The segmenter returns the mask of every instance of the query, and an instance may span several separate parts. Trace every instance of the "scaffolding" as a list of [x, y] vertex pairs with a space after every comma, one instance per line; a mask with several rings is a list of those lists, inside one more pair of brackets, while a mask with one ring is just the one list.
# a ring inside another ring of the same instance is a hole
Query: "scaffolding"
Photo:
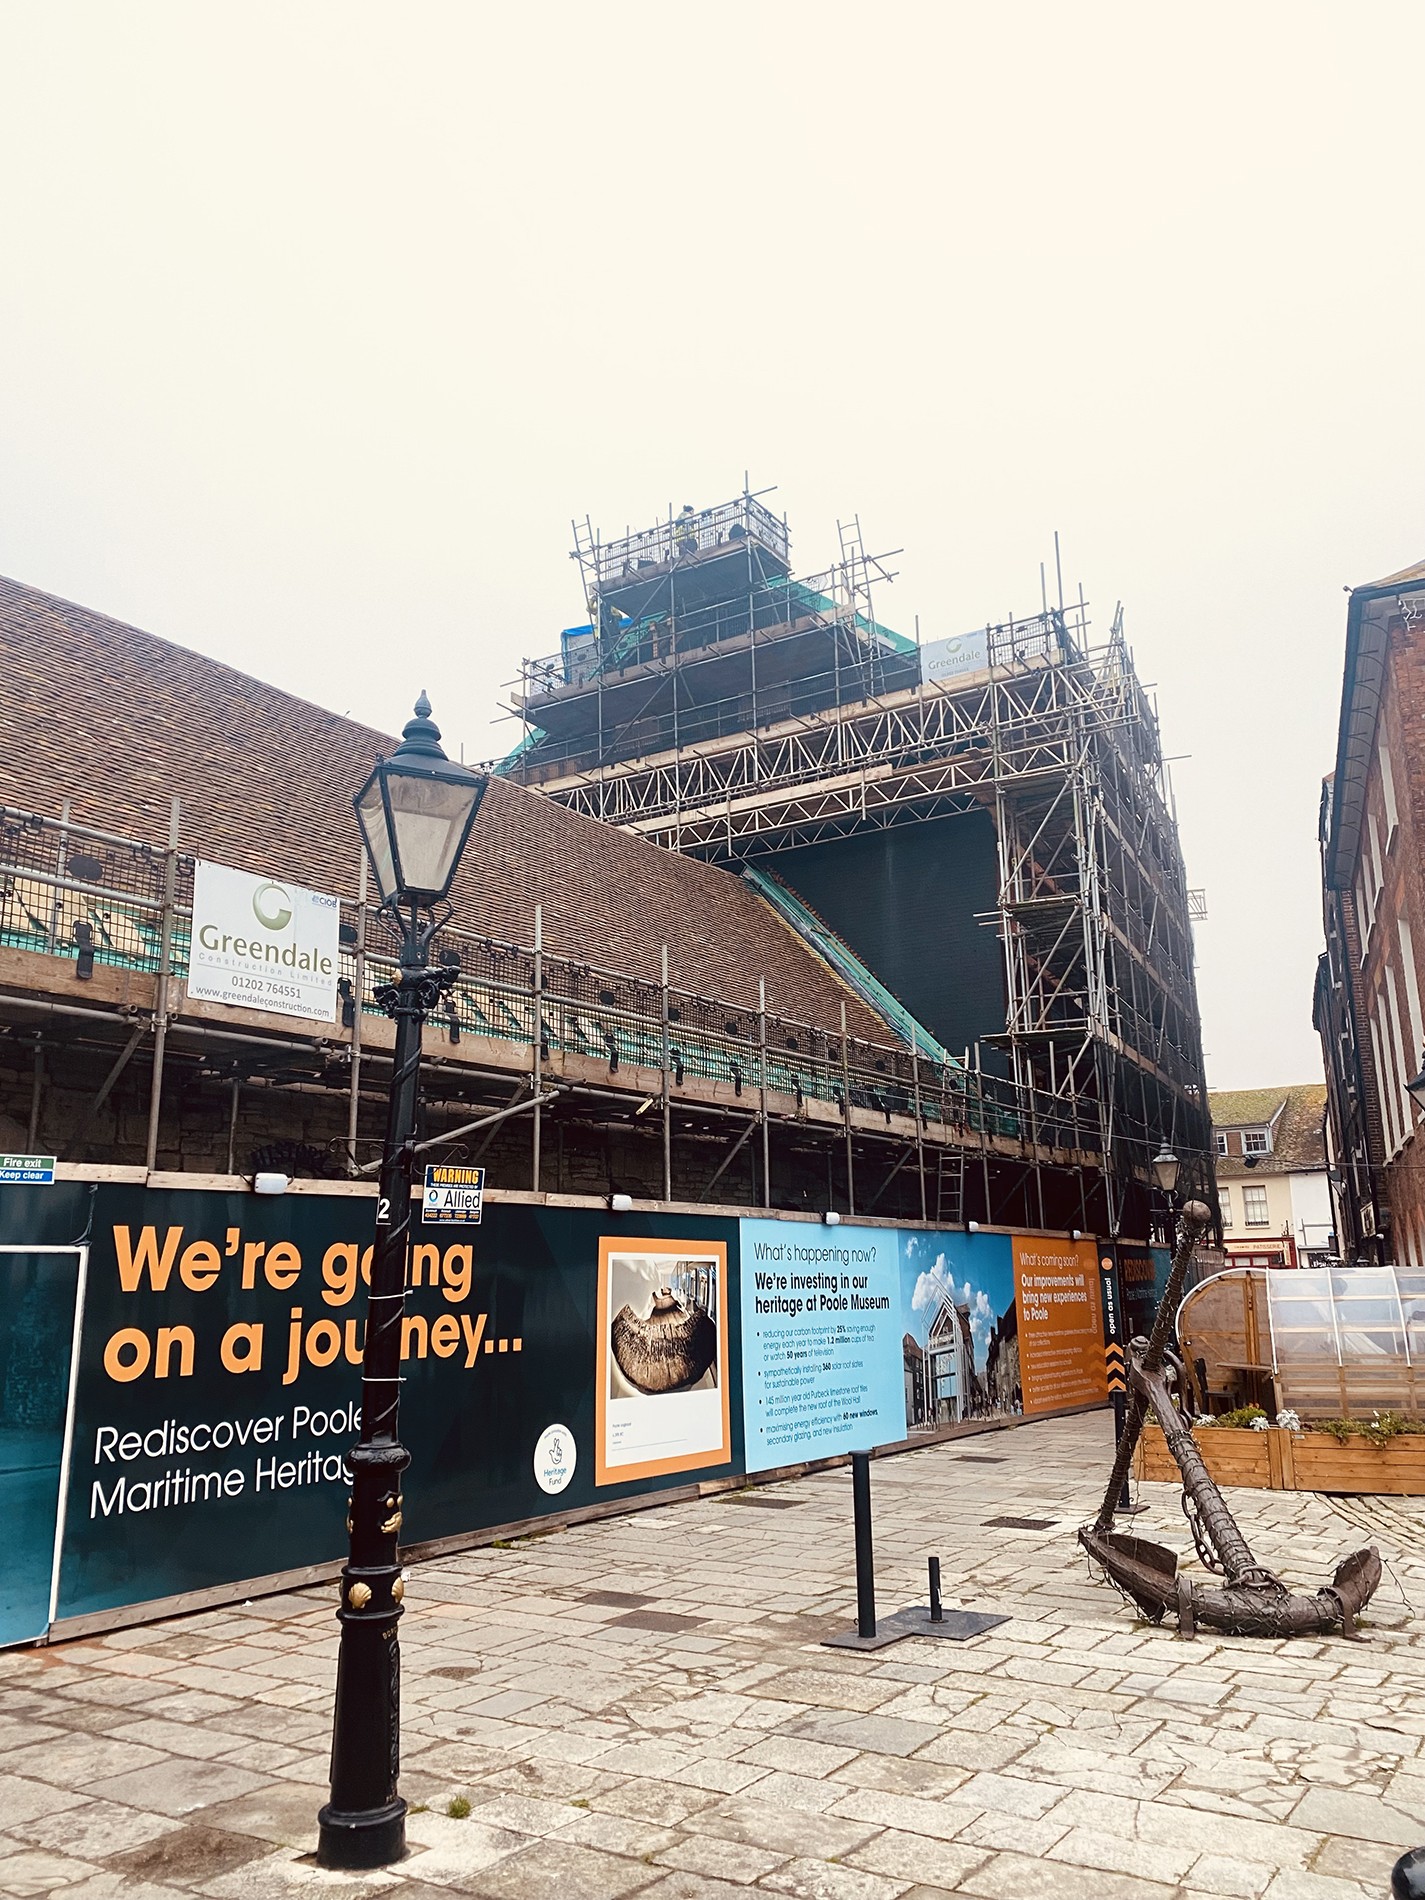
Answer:
[[[609, 1176], [609, 1185], [655, 1201], [800, 1208], [809, 1181], [818, 1207], [910, 1221], [1101, 1229], [1105, 1214], [1095, 1117], [1083, 1107], [917, 1046], [867, 1040], [838, 1025], [798, 1021], [758, 1004], [703, 995], [670, 981], [664, 945], [661, 982], [549, 953], [535, 904], [533, 941], [513, 944], [451, 925], [441, 933], [442, 957], [460, 976], [426, 1031], [428, 1141], [478, 1161], [499, 1131], [497, 1185], [543, 1193], [566, 1191], [560, 1159], [565, 1134], [610, 1133], [641, 1150], [637, 1175]], [[330, 1173], [369, 1174], [391, 1056], [390, 1027], [375, 997], [396, 973], [396, 949], [364, 896], [339, 898], [339, 1019], [282, 1021], [186, 999], [195, 857], [184, 845], [182, 809], [173, 801], [166, 846], [70, 819], [0, 806], [0, 1069], [27, 1094], [29, 1149], [46, 1136], [62, 1160], [92, 1160], [104, 1107], [122, 1084], [146, 1123], [143, 1169], [184, 1167], [183, 1135], [193, 1120], [219, 1142], [217, 1115], [225, 1126], [228, 1176], [252, 1170], [236, 1139], [240, 1107], [275, 1092], [311, 1106]], [[60, 1056], [89, 1091], [78, 1118], [58, 1128], [48, 1108]], [[523, 1117], [524, 1144], [507, 1139]]]
[[1109, 1181], [1110, 1232], [1119, 1231], [1129, 1196], [1150, 1194], [1150, 1157], [1166, 1144], [1211, 1183], [1210, 1136], [1190, 929], [1201, 898], [1188, 890], [1154, 708], [1136, 675], [1119, 607], [1105, 641], [1095, 645], [1084, 597], [984, 627], [939, 653], [893, 633], [875, 617], [872, 587], [892, 577], [885, 559], [865, 556], [858, 522], [841, 530], [841, 561], [827, 574], [793, 580], [786, 526], [746, 491], [737, 501], [700, 514], [687, 508], [651, 533], [602, 544], [587, 523], [575, 538], [591, 616], [553, 659], [527, 663], [518, 707], [526, 739], [499, 769], [562, 803], [671, 849], [734, 865], [766, 860], [785, 849], [985, 808], [992, 816], [998, 850], [998, 903], [987, 919], [1004, 946], [1005, 1031], [995, 1036], [1015, 1084], [1052, 1098], [1094, 1103]]
[[631, 759], [717, 740], [914, 683], [919, 674], [916, 643], [877, 623], [872, 602], [873, 585], [893, 578], [885, 557], [866, 553], [857, 521], [838, 525], [841, 558], [829, 571], [803, 578], [791, 576], [787, 527], [750, 492], [735, 501], [699, 512], [687, 508], [652, 529], [603, 543], [588, 523], [575, 523], [572, 557], [579, 565], [589, 620], [563, 631], [559, 652], [523, 662], [513, 711], [526, 723], [525, 739], [502, 769], [528, 785], [601, 771]]

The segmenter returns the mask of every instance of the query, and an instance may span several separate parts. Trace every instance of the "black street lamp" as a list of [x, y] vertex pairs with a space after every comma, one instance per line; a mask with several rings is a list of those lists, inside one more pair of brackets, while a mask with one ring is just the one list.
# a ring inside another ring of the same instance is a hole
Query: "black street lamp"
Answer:
[[363, 1358], [360, 1439], [348, 1457], [354, 1478], [348, 1519], [349, 1555], [341, 1576], [340, 1638], [331, 1763], [331, 1800], [319, 1813], [318, 1861], [328, 1868], [368, 1868], [390, 1864], [404, 1854], [406, 1804], [399, 1794], [399, 1625], [403, 1593], [398, 1550], [408, 1452], [399, 1441], [400, 1348], [411, 1215], [412, 1152], [423, 1021], [459, 975], [458, 967], [429, 968], [430, 939], [452, 914], [446, 898], [488, 780], [446, 757], [423, 692], [395, 753], [378, 763], [354, 802], [385, 918], [401, 941], [399, 978], [376, 992], [376, 1001], [396, 1022], [393, 1072], [381, 1168]]
[[1170, 1198], [1175, 1190], [1180, 1169], [1180, 1161], [1165, 1142], [1158, 1154], [1153, 1157], [1152, 1165], [1158, 1186]]

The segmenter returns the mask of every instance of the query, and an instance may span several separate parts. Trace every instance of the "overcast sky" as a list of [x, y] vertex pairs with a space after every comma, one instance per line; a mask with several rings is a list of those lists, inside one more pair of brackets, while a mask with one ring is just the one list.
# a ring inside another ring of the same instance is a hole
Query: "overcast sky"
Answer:
[[1158, 689], [1190, 876], [1210, 905], [1197, 944], [1210, 1082], [1230, 1087], [1320, 1078], [1309, 1000], [1320, 931], [1315, 829], [1320, 780], [1333, 763], [1346, 604], [1344, 590], [1425, 557], [1423, 144], [1413, 86], [1425, 44], [1420, 5], [900, 5], [763, 5], [181, 4], [0, 0], [0, 570], [188, 645], [388, 730], [425, 685], [449, 739], [473, 757], [507, 750], [518, 729], [489, 719], [522, 654], [548, 652], [581, 609], [568, 522], [587, 513], [604, 532], [772, 483], [802, 572], [830, 563], [837, 519], [858, 512], [871, 549], [903, 548], [880, 617], [930, 638], [1035, 608], [1054, 529], [1104, 631], [1121, 597], [1141, 674]]

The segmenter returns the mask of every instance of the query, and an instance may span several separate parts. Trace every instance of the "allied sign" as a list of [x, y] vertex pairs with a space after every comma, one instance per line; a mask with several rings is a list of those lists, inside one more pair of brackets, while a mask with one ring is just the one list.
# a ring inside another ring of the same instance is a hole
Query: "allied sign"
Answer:
[[55, 1176], [56, 1157], [18, 1154], [0, 1154], [0, 1184], [53, 1185]]
[[339, 900], [297, 885], [201, 861], [195, 865], [192, 929], [187, 991], [195, 999], [286, 1015], [330, 1021], [335, 1017], [339, 968]]
[[422, 1219], [425, 1224], [442, 1223], [476, 1225], [481, 1223], [485, 1174], [485, 1168], [437, 1164], [425, 1166], [424, 1175]]

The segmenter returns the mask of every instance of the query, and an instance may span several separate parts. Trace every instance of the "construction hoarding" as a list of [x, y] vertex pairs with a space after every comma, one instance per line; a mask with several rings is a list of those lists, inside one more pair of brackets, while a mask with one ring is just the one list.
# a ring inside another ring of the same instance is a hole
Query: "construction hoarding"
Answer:
[[[1031, 1236], [607, 1210], [486, 1197], [482, 1225], [415, 1224], [403, 1345], [402, 1435], [410, 1449], [405, 1536], [423, 1545], [666, 1488], [792, 1465], [983, 1418], [1011, 1418], [1102, 1401], [1105, 1391], [1094, 1245]], [[230, 1190], [67, 1180], [4, 1190], [0, 1237], [15, 1295], [0, 1312], [0, 1509], [24, 1530], [10, 1573], [15, 1601], [0, 1600], [0, 1643], [33, 1639], [49, 1625], [300, 1573], [344, 1556], [349, 1448], [359, 1428], [360, 1368], [375, 1205], [371, 1192], [322, 1187], [271, 1197]]]

